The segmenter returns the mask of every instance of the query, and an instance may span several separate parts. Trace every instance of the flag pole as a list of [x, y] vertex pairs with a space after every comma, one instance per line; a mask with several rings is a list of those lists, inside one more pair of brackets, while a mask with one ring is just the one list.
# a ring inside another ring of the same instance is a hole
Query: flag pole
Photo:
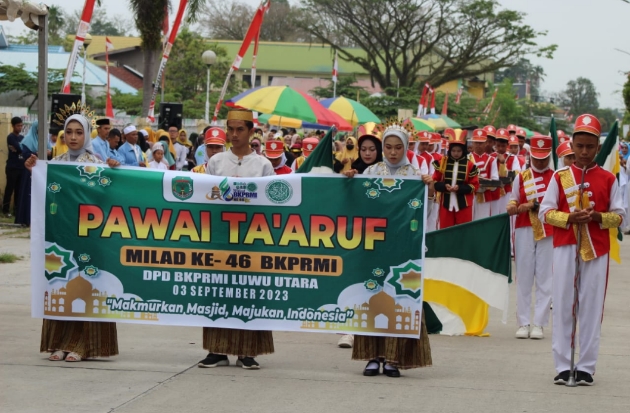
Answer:
[[95, 4], [95, 0], [86, 0], [84, 6], [72, 49], [61, 90], [61, 93], [69, 94], [71, 91], [71, 81], [75, 68], [80, 47], [82, 46], [89, 29]]

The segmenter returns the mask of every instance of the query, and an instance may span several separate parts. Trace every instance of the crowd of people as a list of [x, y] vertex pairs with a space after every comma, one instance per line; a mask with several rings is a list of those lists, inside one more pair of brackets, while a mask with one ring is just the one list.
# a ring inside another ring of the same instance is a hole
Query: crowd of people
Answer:
[[[392, 120], [371, 128], [359, 127], [356, 137], [338, 135], [330, 149], [335, 172], [351, 178], [357, 175], [420, 176], [428, 187], [427, 232], [507, 213], [511, 216], [513, 252], [516, 268], [518, 338], [542, 339], [553, 307], [553, 352], [557, 373], [554, 382], [560, 384], [568, 382], [571, 343], [572, 293], [576, 266], [580, 266], [583, 275], [579, 289], [579, 338], [581, 349], [576, 376], [579, 385], [592, 385], [599, 346], [600, 327], [608, 270], [609, 230], [625, 226], [628, 203], [628, 146], [623, 142], [619, 149], [621, 171], [619, 179], [594, 163], [600, 144], [601, 126], [593, 115], [581, 115], [577, 120], [571, 137], [558, 130], [560, 142], [556, 152], [560, 165], [552, 165], [552, 137], [536, 134], [528, 140], [525, 130], [514, 125], [499, 129], [491, 125], [471, 130], [446, 129], [441, 133], [416, 131], [408, 121]], [[129, 125], [120, 130], [111, 127], [111, 119], [99, 119], [93, 137], [89, 122], [81, 115], [69, 116], [61, 133], [51, 136], [49, 156], [53, 161], [107, 163], [110, 167], [127, 166], [235, 177], [256, 177], [295, 173], [320, 143], [325, 132], [317, 131], [304, 136], [291, 129], [256, 128], [251, 110], [230, 110], [225, 127], [209, 126], [199, 135], [187, 133], [175, 126], [156, 131]], [[419, 339], [368, 336], [341, 336], [339, 347], [353, 347], [352, 359], [368, 361], [362, 374], [400, 377], [400, 370], [432, 365], [428, 334], [423, 320]], [[85, 358], [111, 356], [118, 353], [115, 323], [43, 320], [41, 351], [50, 353], [50, 360], [80, 361]], [[209, 352], [198, 367], [213, 367], [229, 365], [228, 355], [237, 356], [237, 365], [247, 369], [258, 369], [257, 356], [274, 352], [273, 332], [217, 328], [203, 328], [203, 347]], [[11, 154], [7, 167], [7, 177], [12, 176], [3, 203], [3, 212], [8, 213], [11, 194], [17, 199], [16, 210], [30, 208], [30, 173], [37, 160], [38, 137], [35, 124], [25, 138], [21, 138], [21, 121], [15, 117], [12, 134], [8, 138]], [[535, 286], [535, 304], [531, 318], [532, 290]]]

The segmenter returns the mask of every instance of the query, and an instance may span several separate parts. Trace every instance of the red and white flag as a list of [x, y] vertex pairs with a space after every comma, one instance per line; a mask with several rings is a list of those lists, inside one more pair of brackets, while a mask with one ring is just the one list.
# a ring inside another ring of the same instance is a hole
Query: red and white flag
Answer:
[[213, 116], [212, 124], [216, 124], [218, 113], [220, 109], [228, 87], [230, 78], [234, 71], [239, 69], [243, 59], [252, 41], [259, 37], [260, 31], [264, 17], [264, 15], [269, 9], [271, 5], [271, 0], [264, 0], [257, 9], [252, 21], [250, 25], [237, 55], [234, 60], [228, 73], [219, 97]]
[[424, 113], [424, 107], [426, 103], [425, 102], [428, 91], [430, 89], [430, 85], [427, 83], [425, 83], [420, 99], [418, 107], [418, 109], [416, 117], [421, 117]]
[[111, 99], [110, 90], [110, 77], [109, 64], [109, 60], [108, 56], [110, 51], [114, 50], [114, 47], [108, 37], [106, 37], [106, 48], [105, 52], [106, 64], [107, 86], [106, 97], [106, 117], [110, 118], [114, 117], [113, 107]]
[[157, 95], [158, 89], [161, 83], [161, 79], [172, 47], [175, 41], [188, 0], [180, 0], [179, 7], [172, 29], [169, 34], [169, 39], [165, 47], [164, 47], [162, 59], [157, 73], [156, 80], [154, 84], [148, 116], [148, 120], [151, 122], [155, 121], [154, 111], [155, 109], [155, 102]]
[[496, 88], [490, 101], [484, 110], [483, 113], [489, 114], [491, 110], [496, 97], [498, 92], [498, 88]]
[[435, 102], [437, 91], [433, 89], [431, 89], [432, 96], [431, 99], [431, 105], [430, 110], [431, 114], [435, 114]]
[[72, 50], [68, 63], [62, 86], [61, 93], [69, 94], [71, 90], [70, 86], [72, 77], [76, 64], [79, 50], [82, 45], [89, 30], [91, 20], [95, 4], [95, 0], [86, 0], [84, 6]]
[[460, 104], [461, 98], [463, 91], [463, 87], [460, 87], [457, 92], [456, 97], [455, 103], [458, 104]]
[[333, 65], [332, 76], [332, 81], [336, 83], [338, 80], [338, 57], [336, 49], [335, 52], [335, 56]]

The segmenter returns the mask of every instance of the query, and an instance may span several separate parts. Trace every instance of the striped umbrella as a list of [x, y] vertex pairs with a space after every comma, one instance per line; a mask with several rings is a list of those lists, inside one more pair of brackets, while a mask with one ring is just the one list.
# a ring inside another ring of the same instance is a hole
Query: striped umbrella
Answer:
[[414, 127], [417, 131], [420, 131], [435, 132], [435, 127], [426, 120], [418, 118], [412, 118], [410, 119]]
[[352, 130], [352, 126], [346, 121], [338, 115], [322, 106], [317, 100], [303, 92], [293, 89], [287, 86], [260, 86], [246, 91], [226, 101], [227, 107], [244, 108], [263, 113], [301, 120], [307, 122], [330, 126], [335, 126], [340, 130]]
[[262, 114], [258, 116], [259, 122], [264, 124], [266, 123], [270, 125], [281, 127], [292, 128], [299, 129], [297, 128], [316, 129], [330, 129], [331, 126], [322, 125], [305, 122], [298, 119], [283, 117], [275, 115]]
[[341, 116], [341, 117], [347, 121], [354, 127], [369, 122], [379, 123], [380, 119], [366, 107], [357, 101], [343, 97], [337, 97], [322, 100], [320, 103], [325, 107]]

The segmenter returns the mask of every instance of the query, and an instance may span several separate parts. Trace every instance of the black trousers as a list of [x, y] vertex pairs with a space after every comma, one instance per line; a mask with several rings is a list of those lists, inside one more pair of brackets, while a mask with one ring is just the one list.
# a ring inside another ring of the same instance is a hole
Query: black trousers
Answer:
[[18, 206], [20, 186], [20, 182], [22, 174], [22, 168], [13, 168], [5, 167], [7, 181], [4, 194], [2, 208], [2, 212], [6, 214], [10, 213], [11, 200], [12, 194], [14, 197], [14, 211], [17, 212], [19, 206]]

